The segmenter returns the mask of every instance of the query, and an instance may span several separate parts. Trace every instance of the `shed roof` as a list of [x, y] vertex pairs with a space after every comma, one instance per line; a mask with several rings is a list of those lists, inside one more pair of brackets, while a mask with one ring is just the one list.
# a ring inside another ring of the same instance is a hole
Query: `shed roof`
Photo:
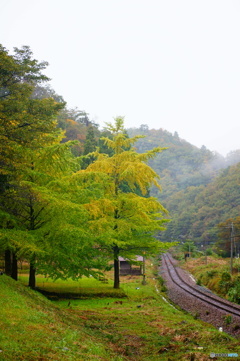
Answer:
[[[141, 261], [142, 263], [143, 259], [143, 256], [136, 256], [134, 260], [135, 261]], [[121, 262], [122, 261], [130, 261], [128, 259], [121, 257], [119, 257], [119, 261]]]

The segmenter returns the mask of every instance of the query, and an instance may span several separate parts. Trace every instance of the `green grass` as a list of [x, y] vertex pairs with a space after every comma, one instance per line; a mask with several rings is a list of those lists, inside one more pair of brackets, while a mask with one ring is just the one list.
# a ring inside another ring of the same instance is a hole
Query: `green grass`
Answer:
[[37, 292], [32, 291], [21, 284], [6, 276], [0, 276], [0, 307], [1, 311], [0, 330], [0, 360], [9, 360], [14, 361], [22, 360], [26, 361], [43, 360], [112, 360], [122, 360], [119, 357], [107, 349], [106, 345], [99, 340], [88, 335], [78, 321], [72, 314], [61, 309]]
[[[68, 294], [73, 297], [87, 297], [104, 296], [108, 295], [111, 296], [124, 297], [125, 295], [120, 288], [118, 291], [113, 288], [113, 281], [109, 280], [107, 284], [100, 281], [92, 277], [88, 278], [84, 277], [78, 280], [70, 280], [72, 279], [64, 280], [59, 280], [53, 281], [52, 279], [43, 277], [40, 274], [37, 278], [36, 287], [41, 290], [48, 292], [61, 294], [66, 297]], [[19, 279], [23, 284], [28, 285], [28, 275], [20, 275]]]
[[152, 268], [148, 267], [147, 286], [141, 285], [141, 277], [122, 277], [122, 284], [121, 297], [112, 293], [112, 280], [107, 285], [91, 278], [84, 278], [78, 281], [54, 281], [38, 278], [38, 286], [49, 290], [70, 292], [84, 295], [78, 299], [61, 299], [57, 301], [49, 301], [42, 295], [27, 288], [22, 277], [20, 282], [16, 282], [6, 276], [0, 276], [0, 308], [1, 312], [0, 329], [0, 360], [7, 361], [19, 361], [76, 360], [131, 361], [209, 360], [210, 352], [220, 353], [235, 352], [240, 353], [240, 347], [237, 340], [224, 333], [219, 332], [207, 324], [198, 320], [167, 303], [162, 299], [162, 295], [156, 291], [156, 287], [160, 289], [161, 283], [152, 277]]
[[[181, 311], [173, 308], [170, 304], [164, 303], [154, 291], [152, 285], [141, 287], [137, 290], [135, 286], [141, 284], [128, 284], [128, 288], [129, 298], [120, 300], [110, 299], [78, 300], [71, 302], [70, 306], [73, 312], [80, 315], [83, 325], [88, 328], [95, 337], [100, 337], [110, 343], [114, 350], [130, 360], [189, 360], [194, 357], [197, 360], [208, 360], [210, 352], [214, 351], [215, 353], [226, 352], [234, 352], [238, 349], [240, 354], [240, 348], [235, 340], [228, 335], [220, 333], [205, 323], [200, 321], [195, 321], [192, 316], [185, 314]], [[64, 308], [69, 307], [66, 301], [61, 301], [57, 304]]]

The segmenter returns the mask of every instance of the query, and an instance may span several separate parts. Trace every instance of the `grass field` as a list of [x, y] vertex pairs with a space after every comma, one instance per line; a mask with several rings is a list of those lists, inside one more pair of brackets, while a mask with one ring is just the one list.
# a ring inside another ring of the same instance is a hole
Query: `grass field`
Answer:
[[[81, 298], [86, 297], [105, 296], [107, 295], [121, 297], [126, 296], [122, 289], [116, 290], [113, 287], [113, 280], [109, 279], [108, 283], [102, 282], [92, 277], [88, 278], [84, 277], [78, 280], [70, 280], [72, 279], [65, 280], [61, 280], [53, 281], [52, 279], [44, 277], [40, 275], [37, 277], [36, 288], [47, 292], [61, 294], [67, 298], [69, 295], [73, 297], [79, 297]], [[28, 283], [28, 278], [27, 274], [23, 274], [19, 276], [19, 280], [25, 285], [29, 284]]]
[[141, 277], [123, 277], [121, 287], [120, 294], [113, 293], [112, 282], [109, 276], [109, 283], [106, 284], [92, 278], [84, 278], [78, 281], [59, 281], [55, 282], [39, 277], [37, 286], [49, 291], [81, 294], [80, 299], [68, 299], [62, 298], [56, 301], [50, 301], [36, 291], [32, 291], [24, 285], [25, 279], [23, 275], [18, 283], [4, 275], [0, 277], [0, 307], [1, 311], [0, 328], [0, 360], [7, 361], [23, 361], [72, 360], [79, 361], [92, 360], [117, 361], [130, 360], [135, 361], [208, 360], [211, 352], [219, 353], [240, 352], [239, 341], [225, 334], [181, 311], [171, 305], [162, 298], [165, 294], [161, 292], [161, 287], [153, 267], [148, 266], [147, 286], [143, 286]]

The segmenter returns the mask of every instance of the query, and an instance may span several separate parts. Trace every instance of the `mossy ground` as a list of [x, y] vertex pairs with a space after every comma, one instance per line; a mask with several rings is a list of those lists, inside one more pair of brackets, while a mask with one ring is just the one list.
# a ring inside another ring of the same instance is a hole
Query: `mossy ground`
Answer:
[[[27, 288], [21, 281], [16, 282], [6, 276], [0, 276], [0, 307], [1, 311], [0, 328], [0, 360], [10, 361], [84, 360], [107, 360], [112, 361], [130, 360], [134, 361], [177, 360], [209, 360], [210, 352], [221, 353], [236, 352], [240, 353], [239, 341], [226, 334], [219, 332], [212, 327], [173, 307], [162, 298], [161, 283], [153, 273], [154, 268], [149, 264], [148, 270], [147, 285], [143, 286], [141, 277], [122, 277], [121, 291], [121, 298], [116, 293], [112, 295], [112, 281], [108, 274], [109, 284], [105, 284], [92, 278], [79, 280], [75, 286], [73, 281], [58, 281], [54, 283], [49, 280], [44, 280], [44, 288], [57, 290], [61, 293], [69, 289], [83, 295], [78, 299], [63, 299], [56, 301], [50, 301], [40, 294]], [[38, 286], [43, 285], [43, 281], [40, 277]]]

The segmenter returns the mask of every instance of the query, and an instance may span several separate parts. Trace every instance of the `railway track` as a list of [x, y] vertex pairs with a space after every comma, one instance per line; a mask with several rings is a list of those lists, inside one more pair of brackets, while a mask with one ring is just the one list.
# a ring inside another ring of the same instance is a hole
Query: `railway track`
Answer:
[[216, 308], [217, 310], [221, 310], [230, 315], [240, 318], [240, 306], [234, 304], [215, 295], [211, 294], [207, 291], [201, 290], [199, 286], [193, 286], [185, 281], [172, 261], [171, 257], [167, 254], [162, 254], [162, 266], [165, 271], [169, 276], [169, 277], [176, 287], [179, 287], [183, 291], [200, 300], [206, 304]]

